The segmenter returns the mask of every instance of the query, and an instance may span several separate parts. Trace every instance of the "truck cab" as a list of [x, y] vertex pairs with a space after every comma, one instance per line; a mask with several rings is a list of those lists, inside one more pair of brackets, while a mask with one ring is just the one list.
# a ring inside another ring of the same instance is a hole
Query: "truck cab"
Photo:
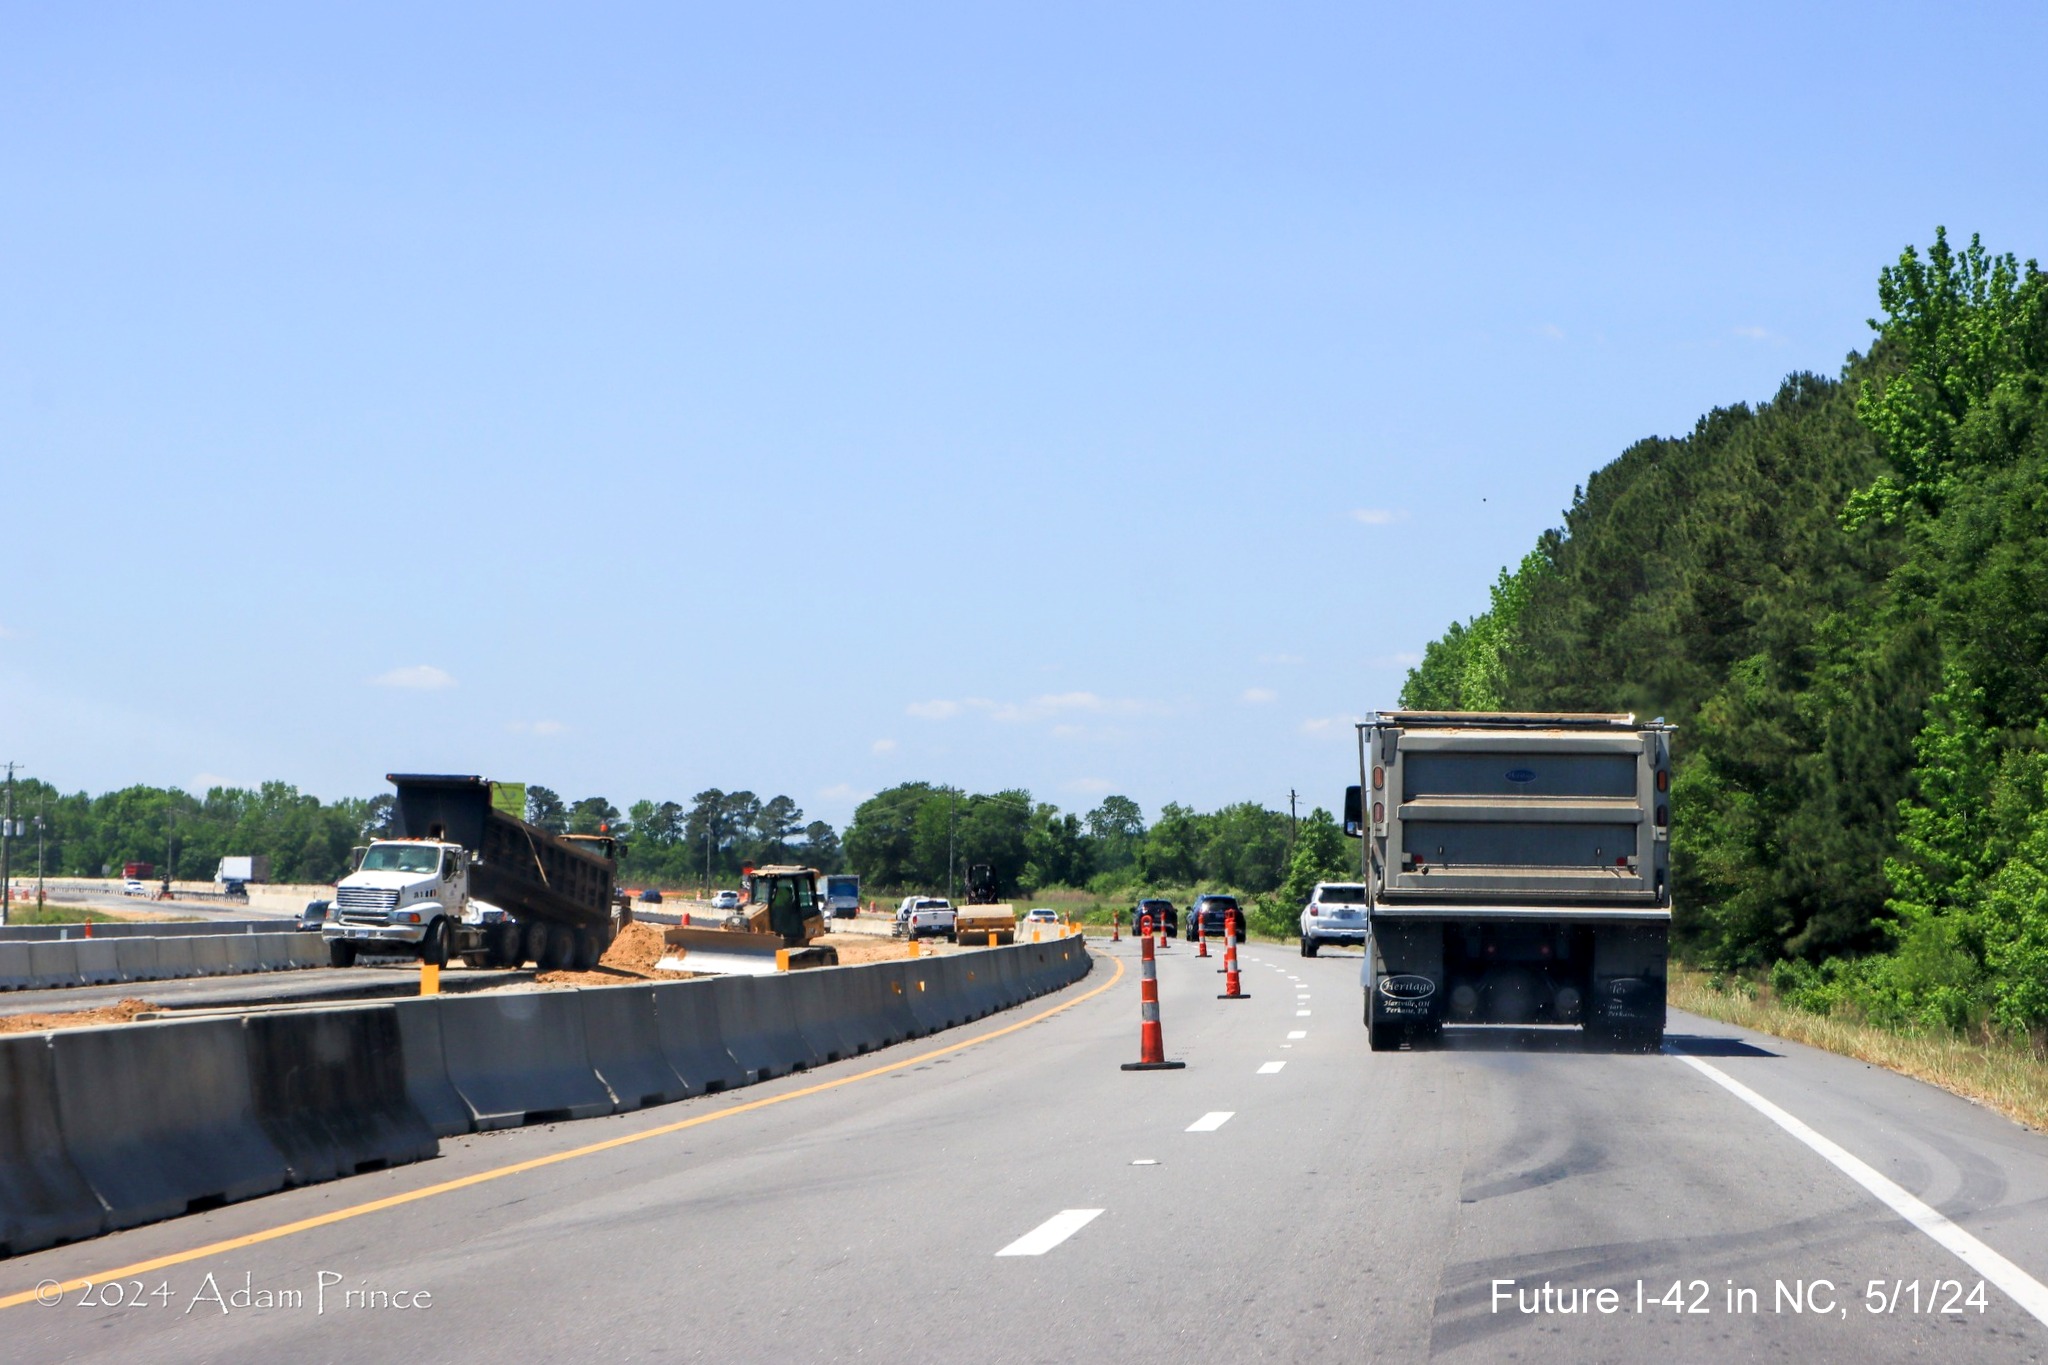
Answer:
[[[356, 871], [339, 881], [322, 933], [335, 966], [350, 966], [358, 952], [397, 952], [444, 964], [471, 905], [468, 890], [469, 853], [459, 845], [438, 840], [398, 839], [374, 841], [364, 852]], [[474, 919], [484, 916], [480, 907]]]

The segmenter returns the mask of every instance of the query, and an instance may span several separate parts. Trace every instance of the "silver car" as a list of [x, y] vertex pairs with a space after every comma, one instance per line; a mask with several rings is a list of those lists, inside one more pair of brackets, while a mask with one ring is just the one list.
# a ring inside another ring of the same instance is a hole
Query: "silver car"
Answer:
[[1367, 890], [1362, 884], [1324, 882], [1316, 886], [1300, 917], [1301, 954], [1305, 957], [1314, 957], [1322, 945], [1335, 943], [1363, 944], [1367, 935]]

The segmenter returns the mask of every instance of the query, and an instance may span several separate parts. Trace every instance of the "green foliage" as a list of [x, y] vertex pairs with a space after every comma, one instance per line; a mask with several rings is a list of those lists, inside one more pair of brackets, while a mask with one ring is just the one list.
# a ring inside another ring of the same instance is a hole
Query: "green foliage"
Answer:
[[1975, 238], [1958, 253], [1940, 229], [1925, 256], [1910, 248], [1880, 275], [1878, 339], [1869, 357], [1851, 356], [1842, 381], [1792, 374], [1768, 404], [1716, 409], [1683, 438], [1641, 440], [1592, 477], [1517, 572], [1497, 582], [1488, 610], [1431, 645], [1402, 692], [1406, 706], [1623, 711], [1663, 715], [1681, 725], [1671, 809], [1676, 927], [1681, 948], [1719, 971], [1772, 966], [1786, 1000], [1901, 1026], [2048, 1028], [2048, 469], [2048, 279], [2034, 262], [1988, 254]]

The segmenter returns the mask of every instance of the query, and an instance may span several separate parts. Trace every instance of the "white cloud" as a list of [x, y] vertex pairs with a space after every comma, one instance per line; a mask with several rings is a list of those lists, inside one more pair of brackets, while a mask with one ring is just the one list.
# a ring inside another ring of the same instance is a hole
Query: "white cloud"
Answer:
[[877, 755], [884, 755], [894, 752], [898, 746], [897, 740], [891, 738], [876, 739], [871, 746], [872, 752]]
[[1358, 508], [1351, 511], [1349, 515], [1352, 519], [1362, 524], [1374, 526], [1382, 526], [1405, 520], [1408, 514], [1405, 510], [1378, 508]]
[[1080, 792], [1100, 794], [1111, 791], [1115, 784], [1105, 779], [1089, 777], [1070, 780], [1065, 785], [1067, 789]]
[[962, 709], [961, 703], [942, 699], [935, 699], [928, 701], [911, 703], [905, 707], [906, 714], [923, 719], [936, 720], [948, 719], [959, 714]]
[[1423, 657], [1419, 652], [1400, 651], [1391, 654], [1375, 656], [1367, 661], [1367, 666], [1378, 668], [1411, 668], [1422, 662]]
[[1750, 325], [1734, 327], [1730, 330], [1734, 336], [1750, 341], [1774, 344], [1784, 344], [1785, 338], [1762, 326]]
[[440, 690], [456, 687], [456, 681], [449, 673], [433, 665], [419, 664], [394, 669], [369, 680], [372, 685], [413, 690]]
[[1254, 687], [1244, 690], [1241, 699], [1247, 704], [1266, 704], [1277, 700], [1278, 692], [1268, 688]]
[[1323, 739], [1338, 736], [1349, 737], [1356, 724], [1356, 718], [1347, 715], [1310, 718], [1302, 721], [1299, 728], [1302, 734]]
[[818, 792], [819, 798], [838, 801], [848, 801], [860, 799], [864, 794], [850, 784], [842, 782], [822, 789]]
[[540, 736], [549, 736], [561, 733], [567, 728], [562, 722], [550, 720], [528, 721], [512, 721], [507, 724], [507, 729], [519, 733], [528, 733]]

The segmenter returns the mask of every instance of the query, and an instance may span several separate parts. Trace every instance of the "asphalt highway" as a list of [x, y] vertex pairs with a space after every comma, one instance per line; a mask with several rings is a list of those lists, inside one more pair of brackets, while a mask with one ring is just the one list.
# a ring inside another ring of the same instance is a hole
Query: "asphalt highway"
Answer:
[[449, 1140], [440, 1158], [0, 1262], [0, 1303], [43, 1282], [96, 1281], [0, 1309], [8, 1361], [393, 1361], [501, 1359], [1144, 1361], [2037, 1360], [2048, 1332], [2024, 1303], [2048, 1273], [2048, 1140], [1947, 1094], [1859, 1063], [1675, 1013], [1665, 1055], [1588, 1053], [1574, 1034], [1500, 1029], [1455, 1033], [1442, 1050], [1372, 1054], [1361, 1023], [1357, 956], [1247, 949], [1244, 1001], [1218, 1001], [1220, 963], [1176, 942], [1158, 963], [1166, 1048], [1185, 1070], [1128, 1074], [1138, 1048], [1138, 963], [1126, 941], [1073, 988], [953, 1032], [758, 1087], [631, 1115]]

